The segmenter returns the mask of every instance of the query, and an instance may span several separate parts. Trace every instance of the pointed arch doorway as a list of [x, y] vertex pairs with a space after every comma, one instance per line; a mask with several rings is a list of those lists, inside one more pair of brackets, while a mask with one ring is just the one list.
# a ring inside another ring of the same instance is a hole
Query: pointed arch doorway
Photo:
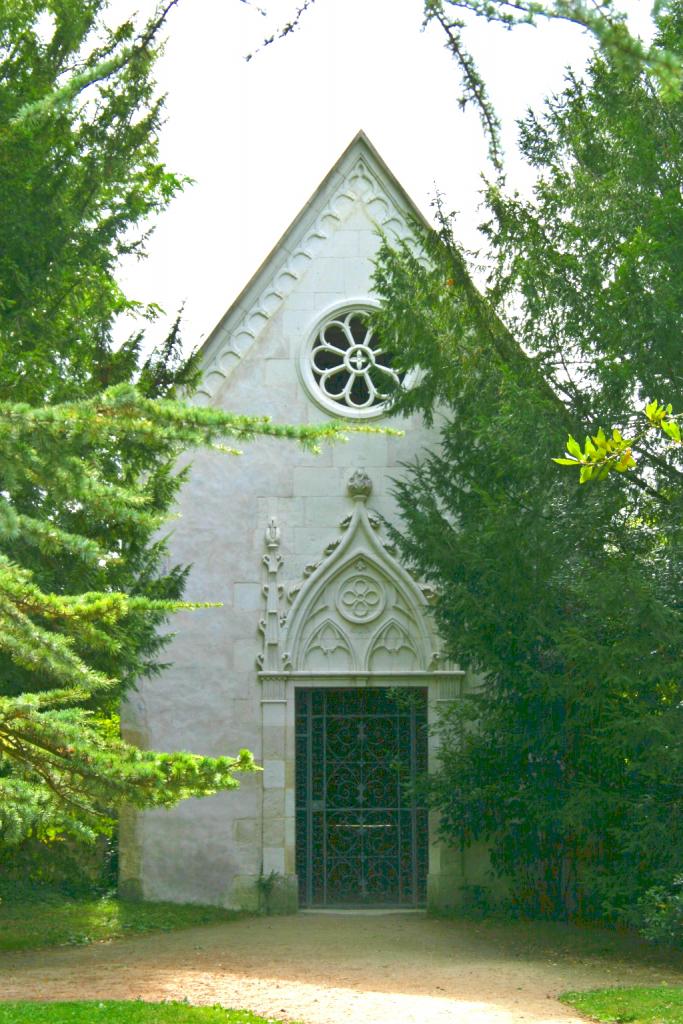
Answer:
[[303, 578], [289, 588], [280, 582], [279, 528], [273, 520], [266, 532], [266, 614], [261, 624], [265, 640], [258, 671], [262, 689], [263, 783], [263, 874], [282, 873], [291, 885], [292, 901], [303, 907], [420, 907], [440, 870], [441, 856], [434, 821], [414, 785], [437, 753], [428, 727], [434, 723], [440, 702], [457, 698], [462, 692], [463, 672], [442, 662], [428, 615], [426, 595], [381, 538], [381, 519], [366, 506], [372, 485], [365, 472], [353, 474], [347, 487], [354, 507], [341, 523], [343, 536], [329, 545], [321, 562], [306, 567]]

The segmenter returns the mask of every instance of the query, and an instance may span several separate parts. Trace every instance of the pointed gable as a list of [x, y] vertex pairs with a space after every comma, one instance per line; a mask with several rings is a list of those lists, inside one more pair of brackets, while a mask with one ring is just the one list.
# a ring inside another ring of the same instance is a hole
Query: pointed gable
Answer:
[[198, 404], [212, 404], [228, 378], [299, 283], [311, 272], [335, 234], [360, 218], [374, 232], [378, 230], [395, 237], [406, 237], [411, 219], [425, 222], [421, 213], [374, 148], [362, 130], [352, 141], [260, 267], [211, 333], [200, 353], [203, 371], [202, 383], [195, 398]]

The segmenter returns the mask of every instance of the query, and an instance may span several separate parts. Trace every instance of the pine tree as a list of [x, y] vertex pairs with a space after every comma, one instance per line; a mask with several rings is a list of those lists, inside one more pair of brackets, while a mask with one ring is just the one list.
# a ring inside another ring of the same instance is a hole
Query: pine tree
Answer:
[[[77, 563], [96, 578], [120, 558], [120, 536], [158, 529], [164, 520], [142, 474], [112, 478], [111, 463], [126, 463], [129, 448], [163, 450], [170, 456], [200, 444], [235, 454], [221, 443], [226, 439], [242, 442], [262, 435], [294, 440], [311, 447], [340, 435], [339, 425], [282, 427], [263, 419], [236, 416], [216, 410], [191, 408], [174, 401], [145, 399], [129, 385], [120, 384], [96, 399], [43, 407], [3, 403], [0, 407], [0, 549], [0, 649], [4, 671], [0, 704], [0, 833], [5, 842], [16, 842], [27, 836], [75, 835], [87, 838], [106, 828], [122, 801], [138, 807], [170, 806], [187, 795], [200, 796], [237, 785], [233, 773], [254, 769], [251, 755], [243, 750], [235, 757], [208, 758], [186, 753], [166, 754], [140, 750], [120, 740], [102, 709], [118, 699], [122, 680], [110, 671], [119, 665], [134, 634], [187, 604], [108, 589], [62, 593], [41, 588], [34, 575], [12, 553], [33, 551], [42, 564]], [[50, 493], [50, 509], [73, 511], [74, 515], [28, 514], [16, 510], [12, 495], [29, 487]], [[99, 539], [78, 532], [78, 522], [106, 518], [110, 530]]]
[[[516, 904], [535, 914], [634, 920], [639, 897], [655, 883], [670, 883], [683, 867], [679, 837], [683, 816], [682, 684], [683, 463], [680, 446], [659, 432], [645, 432], [629, 471], [581, 486], [575, 475], [552, 462], [568, 433], [581, 438], [611, 424], [628, 435], [632, 411], [657, 397], [683, 410], [683, 387], [679, 367], [683, 274], [681, 250], [683, 105], [680, 94], [666, 96], [646, 67], [621, 63], [605, 51], [595, 54], [585, 80], [570, 75], [564, 92], [521, 125], [521, 149], [539, 177], [531, 200], [509, 194], [498, 180], [485, 191], [491, 277], [483, 296], [472, 287], [467, 257], [456, 244], [447, 217], [439, 233], [423, 235], [418, 246], [382, 247], [375, 280], [384, 304], [376, 323], [385, 336], [400, 338], [405, 367], [421, 367], [418, 384], [397, 399], [400, 410], [421, 410], [439, 426], [441, 446], [415, 463], [397, 490], [403, 525], [396, 538], [403, 555], [437, 590], [436, 619], [453, 658], [483, 677], [481, 692], [459, 704], [441, 721], [442, 759], [430, 787], [446, 836], [455, 843], [487, 842], [495, 870], [508, 879]], [[663, 6], [655, 48], [683, 55], [683, 4]]]
[[139, 367], [143, 336], [138, 330], [120, 347], [111, 340], [115, 317], [158, 315], [158, 307], [145, 308], [122, 292], [115, 275], [121, 257], [143, 258], [151, 219], [164, 209], [187, 181], [166, 168], [159, 158], [159, 134], [163, 120], [163, 98], [156, 94], [153, 70], [166, 15], [174, 3], [165, 4], [150, 21], [138, 27], [132, 18], [113, 28], [107, 27], [105, 0], [66, 0], [57, 4], [45, 0], [9, 1], [0, 11], [0, 352], [0, 400], [39, 403], [88, 397], [119, 382], [131, 379]]
[[149, 22], [107, 28], [105, 0], [11, 0], [0, 12], [0, 786], [0, 842], [16, 844], [28, 836], [43, 839], [69, 834], [86, 838], [110, 829], [118, 805], [169, 806], [186, 795], [202, 795], [237, 785], [233, 773], [254, 768], [248, 753], [216, 759], [141, 751], [120, 741], [116, 715], [120, 697], [136, 678], [155, 672], [164, 641], [159, 626], [180, 606], [185, 574], [183, 567], [162, 570], [166, 549], [162, 528], [187, 472], [176, 469], [179, 453], [195, 445], [267, 435], [313, 443], [340, 433], [335, 426], [297, 429], [177, 404], [178, 390], [190, 393], [198, 372], [195, 358], [182, 359], [178, 320], [163, 345], [143, 362], [144, 334], [138, 328], [121, 347], [113, 342], [114, 325], [122, 313], [156, 314], [122, 294], [115, 277], [121, 256], [143, 256], [150, 217], [162, 210], [185, 183], [159, 160], [158, 141], [164, 102], [156, 95], [153, 70], [165, 17], [178, 0], [161, 5]]

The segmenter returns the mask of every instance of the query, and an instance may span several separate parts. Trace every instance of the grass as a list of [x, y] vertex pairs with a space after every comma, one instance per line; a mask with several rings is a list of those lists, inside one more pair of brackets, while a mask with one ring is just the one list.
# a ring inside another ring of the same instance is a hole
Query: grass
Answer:
[[613, 1024], [683, 1024], [683, 987], [669, 987], [665, 985], [657, 987], [612, 988], [580, 992], [568, 992], [559, 997], [561, 1001], [570, 1005], [586, 1016], [598, 1021]]
[[161, 1003], [102, 1001], [87, 1002], [36, 1003], [32, 1002], [10, 1003], [0, 1003], [0, 1024], [280, 1024], [244, 1010], [229, 1010], [219, 1007], [198, 1007], [176, 1002]]
[[[244, 916], [237, 912], [213, 907], [167, 903], [127, 903], [110, 896], [86, 899], [77, 899], [55, 894], [46, 894], [34, 899], [4, 900], [0, 903], [0, 951], [27, 949], [59, 945], [77, 945], [126, 937], [135, 934], [174, 930], [234, 920]], [[7, 1018], [0, 1016], [0, 1024], [4, 1024]]]

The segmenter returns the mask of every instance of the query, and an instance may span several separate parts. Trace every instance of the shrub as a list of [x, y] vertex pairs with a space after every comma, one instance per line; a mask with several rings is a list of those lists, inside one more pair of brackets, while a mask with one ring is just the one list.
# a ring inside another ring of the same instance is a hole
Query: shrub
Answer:
[[640, 921], [639, 931], [649, 940], [666, 946], [683, 948], [683, 875], [677, 875], [669, 886], [656, 886], [649, 889], [639, 901]]

